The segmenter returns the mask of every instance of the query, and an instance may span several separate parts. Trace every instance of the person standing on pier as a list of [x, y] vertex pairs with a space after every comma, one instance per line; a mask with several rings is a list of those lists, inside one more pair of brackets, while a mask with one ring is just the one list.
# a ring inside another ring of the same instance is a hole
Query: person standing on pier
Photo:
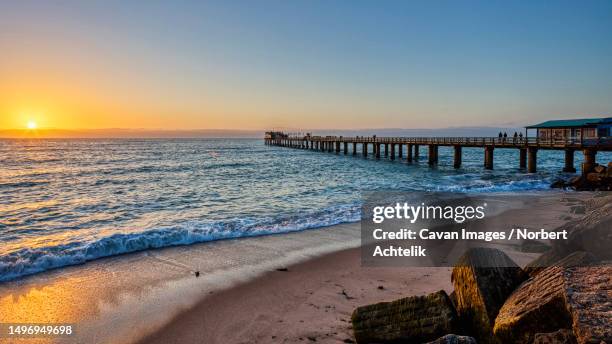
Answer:
[[500, 131], [498, 135], [498, 142], [501, 142], [502, 141], [502, 137], [503, 135], [501, 131]]

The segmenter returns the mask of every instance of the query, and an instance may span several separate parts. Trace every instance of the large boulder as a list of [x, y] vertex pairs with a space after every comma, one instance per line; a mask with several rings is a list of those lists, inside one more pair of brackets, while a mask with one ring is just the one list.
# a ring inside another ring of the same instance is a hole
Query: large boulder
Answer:
[[501, 309], [495, 321], [494, 332], [501, 343], [511, 343], [530, 344], [534, 339], [535, 333], [544, 333], [571, 328], [571, 317], [567, 309], [567, 304], [565, 296], [565, 287], [563, 275], [563, 267], [553, 267], [544, 270], [523, 284], [510, 296]]
[[572, 330], [562, 329], [557, 331], [549, 333], [540, 333], [536, 334], [534, 339], [533, 344], [578, 344]]
[[557, 260], [558, 257], [552, 251], [542, 255], [527, 265], [524, 270], [532, 277], [548, 267], [552, 266], [567, 267], [588, 266], [596, 262], [597, 258], [590, 253], [582, 251], [576, 251], [563, 258]]
[[494, 343], [493, 330], [494, 321], [499, 310], [513, 290], [528, 277], [506, 254], [499, 250], [488, 248], [471, 248], [458, 261], [452, 272], [452, 280], [456, 295], [456, 308], [460, 321], [470, 335], [474, 336], [479, 343]]
[[545, 269], [538, 274], [521, 285], [508, 299], [500, 310], [495, 322], [494, 333], [497, 339], [502, 343], [529, 344], [533, 342], [537, 333], [545, 333], [552, 332], [562, 329], [572, 329], [579, 344], [603, 343], [612, 343], [612, 312], [612, 267], [608, 265], [599, 266], [566, 268], [559, 266], [553, 266]]
[[420, 343], [433, 340], [448, 333], [453, 333], [457, 328], [457, 319], [455, 311], [448, 296], [444, 290], [424, 296], [416, 296], [404, 298], [390, 302], [385, 302], [359, 307], [352, 313], [352, 323], [356, 341], [361, 344], [368, 343]]
[[578, 343], [580, 344], [595, 343], [612, 343], [612, 266], [608, 263], [604, 265], [589, 267], [579, 267], [568, 269], [564, 272], [567, 293], [566, 296], [569, 310], [572, 317], [572, 327]]
[[584, 216], [574, 221], [570, 221], [557, 229], [555, 231], [568, 230], [568, 240], [555, 240], [551, 241], [553, 253], [560, 257], [564, 257], [576, 251], [585, 251], [590, 253], [601, 260], [612, 260], [612, 250], [609, 249], [612, 247], [612, 202], [602, 205], [590, 211]]
[[424, 344], [477, 344], [476, 340], [472, 337], [466, 336], [461, 336], [453, 334], [449, 334], [430, 342]]

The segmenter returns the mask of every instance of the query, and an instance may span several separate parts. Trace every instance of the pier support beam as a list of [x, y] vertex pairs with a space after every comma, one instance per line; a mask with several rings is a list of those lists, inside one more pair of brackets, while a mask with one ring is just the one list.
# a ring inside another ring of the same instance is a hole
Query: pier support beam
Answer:
[[347, 155], [348, 153], [348, 142], [344, 142], [343, 145], [344, 145], [343, 149], [344, 147], [344, 154]]
[[380, 159], [381, 144], [379, 143], [375, 143], [374, 146], [375, 155], [376, 159]]
[[407, 144], [406, 158], [407, 162], [407, 163], [411, 163], [413, 161], [412, 146], [414, 145], [410, 144]]
[[363, 142], [362, 145], [362, 153], [364, 158], [367, 157], [368, 153], [368, 144], [365, 142]]
[[525, 169], [527, 165], [527, 150], [526, 148], [523, 148], [519, 149], [519, 168], [521, 169]]
[[584, 163], [583, 161], [581, 171], [583, 176], [593, 171], [593, 169], [596, 165], [596, 155], [597, 151], [595, 150], [589, 149], [585, 149], [583, 150], [584, 158]]
[[387, 143], [384, 144], [385, 149], [384, 156], [387, 157], [389, 156], [389, 144]]
[[566, 149], [565, 152], [565, 162], [563, 170], [563, 172], [576, 172], [576, 170], [574, 166], [574, 149]]
[[356, 155], [357, 153], [357, 144], [358, 143], [354, 142], [353, 141], [352, 146], [353, 144], [352, 155]]
[[414, 160], [418, 160], [419, 159], [420, 151], [420, 146], [417, 144], [415, 144], [414, 147]]
[[494, 147], [492, 146], [486, 146], [485, 149], [485, 158], [484, 165], [485, 169], [493, 170], [494, 152]]
[[457, 145], [455, 146], [454, 147], [454, 160], [453, 167], [455, 168], [459, 168], [461, 167], [462, 159], [462, 146]]
[[395, 144], [393, 143], [391, 143], [390, 148], [391, 149], [390, 152], [390, 158], [391, 160], [395, 160]]
[[334, 147], [332, 146], [334, 146], [334, 142], [333, 141], [329, 141], [328, 143], [327, 141], [328, 147], [328, 152], [331, 152], [329, 153], [333, 152]]
[[436, 145], [429, 145], [428, 156], [428, 164], [431, 165], [436, 165], [438, 162], [438, 146]]
[[340, 141], [336, 141], [335, 143], [336, 147], [335, 147], [336, 149], [335, 150], [337, 154], [340, 152], [341, 148], [341, 143]]
[[535, 173], [537, 170], [537, 150], [539, 150], [535, 147], [529, 147], [527, 152], [528, 154], [528, 173]]
[[402, 149], [403, 151], [403, 146], [400, 142], [398, 145], [398, 159], [402, 159], [403, 155]]

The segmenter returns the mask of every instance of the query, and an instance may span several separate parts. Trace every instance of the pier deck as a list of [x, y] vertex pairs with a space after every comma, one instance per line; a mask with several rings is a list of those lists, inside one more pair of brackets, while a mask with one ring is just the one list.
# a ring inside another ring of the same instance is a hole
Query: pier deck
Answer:
[[550, 150], [565, 150], [565, 163], [563, 171], [568, 172], [575, 172], [574, 163], [574, 152], [578, 150], [582, 151], [584, 155], [584, 161], [581, 168], [583, 174], [590, 172], [596, 165], [595, 159], [597, 151], [612, 151], [612, 139], [556, 139], [544, 140], [532, 137], [399, 137], [355, 136], [351, 137], [333, 136], [294, 135], [276, 131], [265, 132], [265, 144], [270, 145], [340, 153], [349, 154], [349, 146], [353, 156], [359, 154], [357, 145], [361, 145], [361, 155], [368, 156], [369, 146], [376, 159], [380, 159], [382, 154], [389, 160], [402, 159], [405, 148], [405, 160], [409, 163], [419, 157], [419, 146], [428, 146], [428, 163], [435, 166], [438, 162], [438, 147], [443, 146], [454, 147], [454, 161], [453, 166], [458, 169], [461, 165], [462, 147], [475, 147], [484, 148], [484, 168], [493, 170], [494, 148], [517, 149], [519, 153], [519, 168], [526, 168], [529, 173], [534, 173], [537, 169], [537, 151], [541, 149]]

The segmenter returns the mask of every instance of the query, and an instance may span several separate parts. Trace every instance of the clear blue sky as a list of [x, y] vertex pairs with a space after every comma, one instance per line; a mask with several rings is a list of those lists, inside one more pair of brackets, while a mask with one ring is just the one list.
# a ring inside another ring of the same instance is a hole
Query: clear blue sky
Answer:
[[204, 1], [86, 1], [3, 1], [0, 5], [0, 72], [7, 76], [0, 86], [1, 129], [18, 126], [26, 110], [47, 126], [74, 128], [95, 127], [140, 127], [181, 129], [212, 128], [258, 129], [274, 126], [310, 128], [354, 128], [399, 127], [437, 128], [451, 126], [520, 125], [558, 117], [612, 114], [612, 1]]

